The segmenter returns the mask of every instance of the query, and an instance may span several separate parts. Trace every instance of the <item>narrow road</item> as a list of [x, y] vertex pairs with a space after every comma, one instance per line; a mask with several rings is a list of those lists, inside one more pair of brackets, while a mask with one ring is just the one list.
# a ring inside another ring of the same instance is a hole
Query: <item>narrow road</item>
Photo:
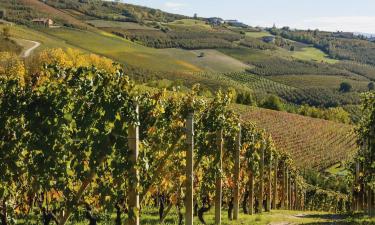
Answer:
[[29, 57], [32, 52], [33, 51], [41, 45], [39, 42], [28, 40], [23, 40], [29, 42], [33, 44], [33, 46], [28, 48], [28, 49], [23, 50], [21, 54], [21, 57], [25, 58]]

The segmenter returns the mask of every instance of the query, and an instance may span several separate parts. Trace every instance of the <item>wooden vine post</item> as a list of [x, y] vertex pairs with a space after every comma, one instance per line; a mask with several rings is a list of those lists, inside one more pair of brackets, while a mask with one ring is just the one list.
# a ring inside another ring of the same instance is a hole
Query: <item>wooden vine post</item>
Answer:
[[286, 209], [286, 193], [285, 195], [286, 191], [286, 163], [284, 160], [282, 164], [283, 165], [282, 170], [282, 188], [281, 195], [282, 193], [281, 200], [281, 209]]
[[[130, 210], [128, 224], [131, 225], [139, 225], [140, 223], [139, 214], [140, 210], [139, 197], [138, 189], [139, 181], [139, 173], [136, 167], [139, 153], [139, 125], [130, 125], [128, 129], [128, 145], [130, 152], [130, 161], [132, 166], [130, 170], [130, 176], [129, 199], [129, 206]], [[136, 109], [136, 114], [138, 119], [139, 113], [139, 107], [137, 104]]]
[[186, 143], [187, 147], [186, 154], [186, 192], [185, 209], [186, 207], [185, 224], [188, 225], [193, 225], [193, 212], [194, 208], [193, 203], [193, 167], [194, 161], [193, 163], [194, 151], [194, 118], [193, 120], [194, 115], [193, 113], [189, 113], [186, 120]]
[[254, 213], [254, 174], [252, 170], [250, 168], [249, 175], [249, 215], [253, 215]]
[[267, 190], [267, 195], [266, 208], [266, 212], [270, 212], [271, 210], [271, 206], [272, 190], [272, 154], [270, 154], [269, 157], [270, 157], [269, 160], [268, 173]]
[[222, 174], [221, 176], [222, 168], [223, 146], [223, 130], [221, 130], [217, 132], [217, 140], [218, 154], [217, 169], [219, 170], [216, 179], [216, 184], [215, 203], [215, 224], [221, 224], [221, 218], [222, 198]]
[[292, 210], [292, 179], [290, 173], [288, 176], [288, 209], [291, 210]]
[[294, 188], [294, 210], [298, 210], [299, 206], [299, 200], [298, 189], [297, 182], [295, 179]]
[[[358, 191], [353, 188], [353, 211], [358, 211], [359, 209], [359, 200]], [[356, 161], [355, 172], [355, 180], [354, 184], [357, 185], [359, 184], [359, 170], [360, 168], [359, 163], [360, 162]]]
[[261, 148], [260, 165], [260, 183], [258, 195], [258, 213], [262, 213], [263, 211], [263, 201], [264, 183], [264, 163], [265, 143], [263, 143], [263, 146]]
[[289, 209], [289, 203], [290, 199], [289, 198], [289, 172], [288, 168], [286, 168], [285, 177], [285, 209]]
[[278, 191], [278, 185], [277, 187], [278, 181], [277, 183], [278, 177], [278, 155], [275, 156], [274, 165], [274, 178], [273, 183], [274, 181], [273, 190], [273, 194], [272, 205], [272, 209], [276, 209], [277, 205]]
[[235, 186], [234, 189], [234, 211], [233, 218], [234, 220], [238, 220], [239, 214], [239, 209], [240, 193], [239, 189], [240, 177], [240, 161], [241, 141], [241, 126], [239, 123], [239, 129], [236, 140], [235, 158], [234, 171]]

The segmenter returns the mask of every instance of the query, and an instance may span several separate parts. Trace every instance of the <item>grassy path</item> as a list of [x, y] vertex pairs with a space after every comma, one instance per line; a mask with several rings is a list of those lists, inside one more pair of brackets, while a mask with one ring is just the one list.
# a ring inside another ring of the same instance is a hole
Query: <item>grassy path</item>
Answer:
[[34, 41], [23, 39], [15, 39], [16, 42], [23, 47], [23, 50], [20, 55], [21, 57], [26, 58], [30, 56], [33, 51], [41, 45], [41, 43]]
[[[375, 224], [375, 218], [369, 218], [360, 214], [353, 215], [335, 214], [327, 212], [289, 211], [279, 210], [275, 210], [269, 213], [258, 214], [254, 215], [246, 215], [241, 213], [238, 221], [232, 221], [228, 220], [227, 213], [223, 208], [222, 215], [222, 225], [303, 225], [371, 225]], [[140, 225], [150, 225], [159, 224], [158, 213], [158, 208], [144, 208], [141, 218]], [[175, 209], [172, 209], [170, 214], [167, 217], [165, 221], [166, 222], [160, 225], [178, 225], [178, 217]], [[103, 218], [99, 219], [98, 225], [113, 225], [116, 217], [115, 214], [104, 216], [108, 219]], [[16, 224], [27, 225], [32, 221], [34, 224], [41, 219], [39, 214], [35, 216], [18, 220]], [[211, 211], [203, 216], [207, 225], [214, 225], [214, 210]], [[87, 225], [88, 221], [70, 221], [67, 225]], [[194, 216], [194, 225], [202, 225], [198, 218]]]

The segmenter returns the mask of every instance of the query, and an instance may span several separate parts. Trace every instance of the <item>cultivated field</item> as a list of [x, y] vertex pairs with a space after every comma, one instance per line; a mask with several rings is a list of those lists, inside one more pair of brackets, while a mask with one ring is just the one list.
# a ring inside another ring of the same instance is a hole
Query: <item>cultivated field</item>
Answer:
[[116, 36], [105, 32], [95, 32], [64, 28], [59, 29], [45, 29], [42, 31], [57, 39], [63, 41], [78, 48], [111, 58], [118, 62], [157, 71], [199, 72], [207, 70], [208, 71], [243, 71], [246, 66], [242, 63], [228, 56], [226, 56], [216, 51], [207, 51], [207, 57], [198, 57], [197, 52], [178, 49], [156, 49], [147, 47]]
[[351, 79], [347, 77], [341, 76], [314, 75], [285, 75], [281, 76], [271, 76], [267, 78], [277, 82], [282, 83], [286, 85], [298, 88], [313, 87], [321, 87], [333, 89], [337, 90], [342, 82], [347, 82], [352, 85], [354, 90], [361, 91], [366, 91], [369, 80], [367, 80], [362, 77], [358, 77]]
[[270, 33], [266, 32], [246, 32], [246, 36], [256, 38], [261, 38], [267, 36], [272, 36]]
[[298, 167], [302, 168], [312, 168], [322, 170], [337, 163], [351, 158], [352, 154], [356, 153], [357, 147], [355, 142], [354, 127], [352, 126], [324, 120], [311, 118], [289, 113], [257, 108], [241, 106], [235, 106], [236, 110], [240, 111], [244, 120], [254, 121], [260, 128], [264, 129], [271, 134], [278, 149], [283, 150], [291, 154]]
[[98, 28], [105, 28], [109, 27], [127, 29], [132, 30], [136, 29], [149, 30], [156, 30], [156, 29], [142, 25], [138, 24], [139, 23], [127, 22], [114, 21], [100, 20], [87, 20], [86, 22], [89, 24], [91, 24]]
[[311, 60], [321, 62], [332, 63], [336, 63], [340, 61], [333, 59], [329, 58], [327, 54], [316, 48], [312, 47], [305, 47], [307, 48], [303, 48], [300, 50], [292, 52], [292, 56], [298, 59], [305, 60]]

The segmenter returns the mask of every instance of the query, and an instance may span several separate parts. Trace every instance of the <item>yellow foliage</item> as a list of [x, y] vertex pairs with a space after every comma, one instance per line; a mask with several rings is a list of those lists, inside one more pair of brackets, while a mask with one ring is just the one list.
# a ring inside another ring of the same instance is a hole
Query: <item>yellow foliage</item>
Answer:
[[58, 65], [62, 67], [85, 67], [94, 66], [101, 70], [104, 70], [110, 73], [112, 73], [119, 69], [119, 65], [114, 65], [113, 61], [107, 58], [103, 57], [93, 54], [87, 54], [81, 51], [74, 49], [69, 48], [65, 51], [61, 48], [57, 49], [51, 49], [45, 50], [37, 55], [37, 61], [41, 67], [45, 64], [54, 64]]
[[89, 67], [93, 66], [100, 70], [103, 70], [109, 73], [113, 73], [120, 69], [120, 65], [116, 64], [110, 59], [93, 54], [89, 54], [76, 49], [69, 48], [65, 50], [60, 48], [56, 49], [48, 49], [43, 51], [38, 54], [27, 60], [27, 66], [29, 74], [36, 77], [39, 84], [49, 80], [49, 74], [43, 70], [44, 65], [57, 65], [61, 67], [67, 68], [74, 67]]
[[25, 85], [26, 71], [25, 66], [23, 62], [18, 56], [13, 53], [5, 52], [0, 52], [0, 78], [1, 76], [14, 79], [19, 79], [21, 85]]

